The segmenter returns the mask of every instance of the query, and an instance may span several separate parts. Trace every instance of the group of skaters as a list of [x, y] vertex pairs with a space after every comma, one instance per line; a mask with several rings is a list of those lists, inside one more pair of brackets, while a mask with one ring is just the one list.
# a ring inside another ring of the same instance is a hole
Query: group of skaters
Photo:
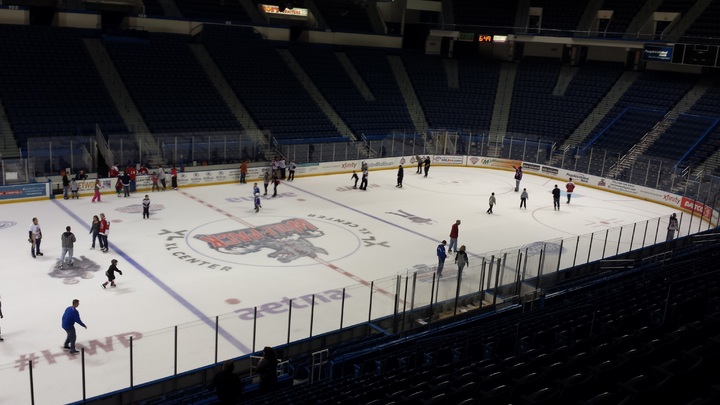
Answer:
[[[551, 191], [553, 199], [553, 204], [554, 210], [560, 211], [561, 190], [556, 183]], [[520, 187], [520, 183], [523, 177], [522, 166], [513, 166], [514, 172], [515, 186], [514, 191], [518, 192]], [[567, 198], [566, 204], [570, 204], [573, 192], [576, 186], [571, 177], [565, 185], [566, 195]], [[525, 187], [520, 195], [520, 208], [527, 209], [527, 201], [529, 197], [526, 187]], [[492, 214], [492, 208], [497, 202], [493, 192], [489, 200], [490, 207], [486, 213]]]
[[[112, 178], [116, 178], [115, 187], [118, 197], [121, 197], [121, 193], [125, 197], [129, 197], [131, 193], [135, 193], [137, 190], [136, 179], [138, 175], [150, 175], [152, 184], [151, 191], [153, 192], [167, 189], [167, 178], [170, 177], [170, 187], [174, 190], [178, 190], [178, 169], [173, 165], [168, 173], [161, 165], [151, 173], [149, 169], [143, 165], [138, 169], [132, 165], [128, 165], [126, 169], [121, 171], [117, 162], [109, 169], [108, 177]], [[95, 187], [96, 187], [95, 194], [99, 199], [99, 192], [98, 185], [101, 189], [102, 187], [97, 180]], [[94, 196], [93, 202], [96, 200]]]
[[[275, 156], [272, 160], [269, 168], [264, 170], [263, 175], [263, 183], [264, 191], [262, 195], [268, 196], [268, 188], [272, 183], [273, 187], [273, 193], [271, 197], [276, 197], [278, 188], [282, 180], [290, 181], [294, 181], [297, 165], [293, 160], [287, 165], [284, 157], [280, 156]], [[260, 199], [261, 195], [258, 183], [254, 183], [252, 193], [255, 213], [259, 211], [262, 207]], [[247, 164], [250, 161], [245, 160], [241, 165], [240, 170], [240, 184], [246, 184]]]
[[79, 199], [79, 181], [87, 180], [88, 177], [84, 170], [81, 170], [74, 176], [70, 179], [69, 174], [65, 169], [60, 172], [63, 189], [63, 196], [65, 200], [72, 199]]
[[462, 272], [465, 267], [469, 265], [469, 261], [465, 245], [458, 246], [459, 227], [461, 223], [461, 220], [457, 220], [451, 227], [450, 235], [449, 236], [450, 242], [449, 247], [446, 240], [443, 240], [437, 247], [436, 252], [438, 259], [438, 263], [436, 273], [438, 278], [441, 279], [445, 261], [449, 253], [455, 253], [454, 263], [458, 265], [458, 279], [462, 279]]

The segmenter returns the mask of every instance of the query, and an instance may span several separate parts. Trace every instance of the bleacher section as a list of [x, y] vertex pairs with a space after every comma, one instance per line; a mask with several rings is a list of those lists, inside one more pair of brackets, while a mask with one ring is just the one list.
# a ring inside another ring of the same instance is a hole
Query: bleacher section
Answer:
[[366, 100], [345, 70], [332, 47], [310, 46], [301, 46], [297, 45], [291, 48], [293, 55], [313, 81], [323, 95], [331, 104], [343, 120], [355, 134], [376, 135], [384, 135], [393, 130], [412, 132], [413, 126], [403, 99], [398, 100], [399, 89], [393, 91], [389, 88], [369, 88], [374, 99]]
[[312, 0], [320, 12], [323, 18], [333, 31], [364, 33], [372, 33], [373, 31], [366, 7], [375, 5], [372, 3], [366, 3], [366, 6], [362, 6], [360, 2], [328, 0]]
[[600, 8], [602, 10], [612, 10], [614, 11], [607, 30], [607, 37], [613, 37], [617, 38], [622, 37], [631, 22], [640, 9], [645, 4], [645, 0], [605, 0]]
[[[495, 2], [490, 8], [486, 3], [475, 0], [453, 0], [453, 7], [455, 23], [460, 26], [473, 26], [482, 28], [483, 33], [492, 34], [506, 34], [514, 32], [513, 28], [515, 24], [516, 15], [518, 12], [518, 0], [511, 0]], [[485, 32], [486, 28], [489, 31]]]
[[142, 0], [145, 7], [145, 14], [148, 16], [164, 16], [165, 13], [159, 1], [160, 0]]
[[[386, 127], [385, 134], [394, 130], [402, 130], [410, 132], [415, 132], [409, 115], [408, 108], [394, 75], [388, 59], [388, 51], [383, 49], [357, 48], [347, 48], [345, 52], [348, 58], [353, 64], [355, 68], [376, 99], [382, 102], [387, 110], [384, 120], [387, 124], [391, 124], [395, 127]], [[354, 114], [363, 114], [360, 110]]]
[[104, 44], [133, 100], [141, 113], [149, 129], [154, 133], [231, 130], [238, 130], [242, 128], [208, 78], [202, 67], [188, 47], [188, 35], [150, 34], [148, 41], [118, 37], [105, 37]]
[[457, 60], [457, 66], [458, 86], [451, 88], [449, 84], [448, 73], [443, 63], [443, 59], [437, 56], [429, 56], [405, 52], [403, 56], [404, 65], [411, 79], [415, 91], [420, 101], [430, 128], [439, 129], [459, 130], [468, 133], [488, 132], [489, 128], [498, 81], [500, 64], [496, 61], [478, 60]]
[[127, 128], [115, 107], [79, 35], [79, 31], [72, 29], [10, 25], [0, 25], [0, 95], [9, 121], [19, 145], [24, 149], [26, 138], [38, 136], [52, 136], [69, 137], [77, 134], [94, 135], [96, 122], [107, 133], [127, 133]]
[[698, 78], [691, 75], [674, 74], [648, 71], [639, 77], [595, 128], [585, 142], [585, 147], [604, 148], [624, 154], [634, 144], [660, 120], [692, 87]]
[[558, 59], [527, 57], [520, 63], [515, 84], [508, 128], [508, 132], [535, 139], [549, 140], [554, 142], [562, 141], [572, 133], [575, 129], [596, 106], [613, 86], [623, 70], [623, 66], [617, 63], [597, 62], [589, 62], [584, 66], [579, 68], [563, 95], [552, 95], [553, 90], [558, 80], [561, 65]]
[[720, 19], [720, 2], [716, 1], [712, 1], [700, 15], [696, 18], [688, 29], [684, 33], [679, 42], [694, 44], [720, 44], [720, 27], [717, 23]]
[[645, 153], [650, 156], [667, 159], [676, 162], [686, 153], [690, 151], [692, 147], [717, 126], [717, 121], [720, 117], [695, 116], [693, 115], [681, 114], [677, 119], [660, 138], [655, 141]]
[[231, 21], [235, 23], [248, 23], [252, 21], [238, 1], [214, 0], [173, 0], [185, 18], [203, 21]]
[[585, 9], [587, 3], [582, 1], [574, 1], [570, 2], [562, 0], [531, 0], [530, 7], [539, 7], [543, 9], [541, 30], [552, 30], [551, 35], [557, 35], [562, 33], [562, 31], [566, 31], [567, 35], [572, 35], [571, 31], [576, 30], [580, 19]]
[[273, 136], [279, 139], [330, 137], [338, 136], [337, 130], [301, 85], [287, 65], [274, 48], [254, 32], [252, 28], [217, 26], [206, 26], [202, 34], [203, 43], [245, 107], [263, 130], [270, 130]]

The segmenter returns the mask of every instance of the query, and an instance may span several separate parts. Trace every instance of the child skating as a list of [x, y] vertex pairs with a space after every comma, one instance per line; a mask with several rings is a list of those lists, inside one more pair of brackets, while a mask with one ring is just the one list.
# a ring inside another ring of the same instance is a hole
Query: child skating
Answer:
[[116, 259], [112, 259], [111, 264], [107, 271], [105, 273], [108, 279], [108, 281], [102, 284], [102, 289], [106, 289], [107, 284], [109, 283], [111, 287], [116, 287], [116, 285], [114, 281], [115, 279], [115, 272], [120, 273], [118, 274], [122, 275], [122, 271], [118, 269], [116, 265], [118, 261]]
[[262, 208], [260, 200], [260, 194], [258, 191], [254, 196], [254, 204], [255, 212], [259, 212], [259, 209]]

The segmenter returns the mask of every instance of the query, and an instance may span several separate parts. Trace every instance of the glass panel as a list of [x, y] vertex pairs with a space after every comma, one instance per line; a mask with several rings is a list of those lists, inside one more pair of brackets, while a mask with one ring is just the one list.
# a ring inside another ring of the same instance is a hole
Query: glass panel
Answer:
[[[133, 383], [136, 385], [155, 380], [173, 374], [174, 370], [174, 328], [168, 328], [142, 334], [140, 340], [134, 335], [133, 342]], [[178, 362], [185, 357], [185, 353], [178, 351]], [[126, 353], [127, 359], [125, 363], [129, 364], [129, 351]], [[196, 344], [196, 346], [207, 346], [207, 341], [202, 344]], [[206, 364], [212, 363], [212, 359], [208, 359]], [[126, 344], [129, 346], [129, 340]]]

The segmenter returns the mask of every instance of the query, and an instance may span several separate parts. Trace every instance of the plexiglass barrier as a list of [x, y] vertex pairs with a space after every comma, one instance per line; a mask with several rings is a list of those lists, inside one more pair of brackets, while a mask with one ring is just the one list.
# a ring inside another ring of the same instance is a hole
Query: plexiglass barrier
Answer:
[[[83, 355], [73, 356], [59, 348], [22, 355], [13, 363], [0, 366], [0, 377], [4, 387], [14, 387], [0, 393], [0, 398], [9, 403], [30, 403], [32, 397], [37, 405], [70, 402], [141, 384], [261, 350], [265, 345], [278, 346], [367, 322], [375, 322], [377, 328], [384, 328], [389, 332], [405, 331], [474, 309], [505, 303], [527, 294], [553, 288], [563, 270], [656, 244], [666, 240], [667, 218], [657, 218], [572, 237], [538, 242], [518, 247], [479, 254], [469, 253], [469, 265], [461, 271], [449, 259], [440, 277], [436, 272], [436, 263], [418, 266], [396, 275], [364, 283], [284, 300], [154, 331], [136, 331], [78, 343]], [[687, 235], [710, 229], [708, 223], [697, 216], [680, 214], [680, 234]], [[109, 368], [113, 377], [107, 378]]]

